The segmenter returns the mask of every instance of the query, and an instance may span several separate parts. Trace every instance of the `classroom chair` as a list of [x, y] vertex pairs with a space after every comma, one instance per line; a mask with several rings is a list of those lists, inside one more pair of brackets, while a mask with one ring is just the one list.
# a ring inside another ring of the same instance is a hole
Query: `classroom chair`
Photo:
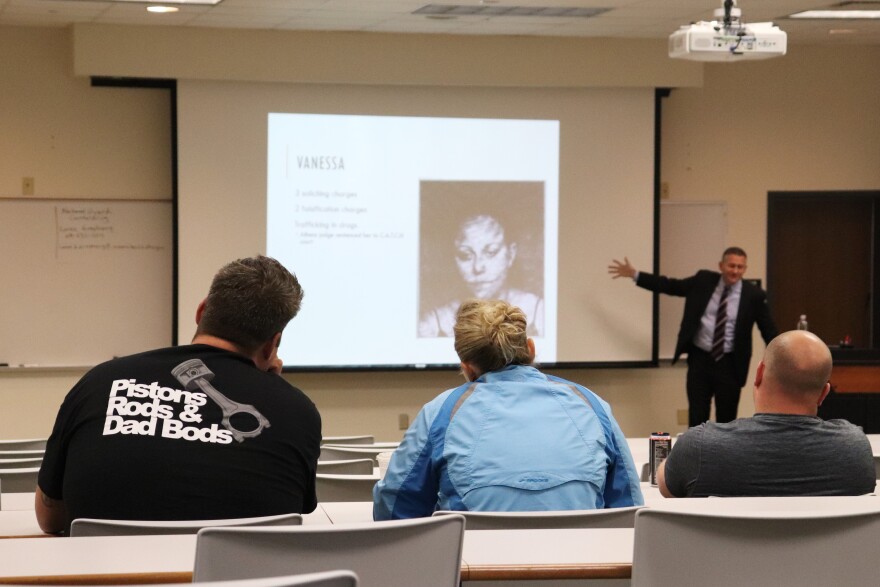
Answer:
[[70, 537], [174, 534], [195, 534], [201, 529], [206, 527], [283, 526], [302, 525], [302, 515], [297, 513], [270, 516], [207, 520], [163, 521], [125, 520], [80, 518], [71, 521]]
[[[357, 577], [352, 571], [333, 571], [282, 576], [259, 579], [248, 579], [233, 581], [201, 582], [202, 587], [358, 587], [359, 582]], [[189, 583], [180, 585], [179, 587], [191, 586], [193, 584]]]
[[351, 445], [351, 447], [321, 446], [319, 459], [320, 461], [362, 459], [368, 458], [373, 460], [375, 467], [376, 459], [376, 455], [381, 452], [386, 452], [393, 449], [382, 446], [359, 447], [356, 445]]
[[27, 468], [0, 468], [0, 494], [5, 493], [12, 493], [33, 492], [36, 490], [39, 467], [31, 467]]
[[0, 451], [19, 450], [45, 450], [48, 438], [38, 438], [36, 439], [20, 439], [0, 440]]
[[372, 460], [368, 458], [366, 459], [353, 459], [317, 461], [317, 473], [335, 474], [373, 475], [374, 470], [374, 464]]
[[318, 502], [354, 502], [373, 501], [372, 491], [374, 486], [379, 479], [377, 475], [354, 475], [317, 473], [316, 478], [316, 493]]
[[[765, 502], [754, 511], [715, 513], [706, 512], [670, 511], [654, 508], [644, 508], [636, 512], [632, 587], [707, 585], [715, 587], [739, 587], [743, 585], [791, 585], [808, 586], [877, 584], [880, 573], [877, 539], [880, 534], [880, 510], [845, 511], [822, 507], [811, 511], [786, 511], [785, 501], [779, 501], [777, 507], [767, 507]], [[780, 500], [804, 498], [773, 498]]]
[[644, 506], [631, 506], [631, 507], [585, 510], [506, 512], [453, 511], [439, 510], [434, 512], [432, 516], [440, 516], [452, 514], [459, 514], [465, 517], [467, 530], [541, 529], [592, 528], [633, 528], [636, 512]]
[[40, 457], [35, 458], [0, 458], [0, 469], [36, 468], [40, 467], [43, 459]]
[[326, 436], [322, 437], [321, 444], [338, 444], [349, 445], [370, 444], [374, 443], [375, 439], [374, 435], [357, 435], [353, 436]]
[[12, 459], [35, 458], [43, 458], [45, 451], [44, 449], [27, 449], [23, 450], [0, 450], [0, 459]]
[[319, 525], [285, 528], [207, 528], [198, 532], [193, 581], [231, 579], [275, 575], [296, 571], [313, 572], [338, 568], [349, 569], [356, 573], [363, 587], [459, 587], [461, 557], [465, 522], [462, 516], [451, 515], [442, 517], [398, 520], [367, 524]]

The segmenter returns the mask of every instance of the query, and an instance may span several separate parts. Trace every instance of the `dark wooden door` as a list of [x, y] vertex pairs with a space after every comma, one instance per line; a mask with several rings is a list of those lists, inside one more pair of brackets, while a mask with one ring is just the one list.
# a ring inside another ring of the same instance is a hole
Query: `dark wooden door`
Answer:
[[844, 193], [811, 194], [771, 193], [768, 202], [768, 253], [767, 280], [768, 298], [772, 315], [780, 331], [794, 329], [800, 314], [807, 314], [810, 330], [830, 345], [836, 345], [848, 334], [854, 346], [860, 348], [871, 347], [871, 317], [873, 269], [874, 197], [849, 196]]

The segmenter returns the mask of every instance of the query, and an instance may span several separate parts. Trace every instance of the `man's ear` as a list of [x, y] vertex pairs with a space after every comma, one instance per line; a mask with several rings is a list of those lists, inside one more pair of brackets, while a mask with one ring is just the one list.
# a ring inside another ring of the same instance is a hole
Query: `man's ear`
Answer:
[[533, 338], [527, 338], [527, 344], [529, 351], [529, 361], [530, 363], [534, 362], [536, 354], [535, 344]]
[[265, 344], [263, 349], [264, 355], [262, 355], [268, 359], [273, 359], [278, 353], [278, 348], [281, 344], [281, 332], [276, 332], [269, 341]]
[[266, 342], [259, 348], [260, 358], [266, 361], [270, 361], [274, 359], [277, 354], [277, 350], [281, 339], [281, 333], [279, 332], [271, 336], [273, 337]]
[[762, 360], [757, 367], [754, 385], [755, 388], [759, 387], [762, 382], [764, 374], [765, 364], [763, 360]]
[[200, 322], [205, 309], [207, 299], [203, 299], [199, 304], [196, 311], [195, 320], [197, 326]]

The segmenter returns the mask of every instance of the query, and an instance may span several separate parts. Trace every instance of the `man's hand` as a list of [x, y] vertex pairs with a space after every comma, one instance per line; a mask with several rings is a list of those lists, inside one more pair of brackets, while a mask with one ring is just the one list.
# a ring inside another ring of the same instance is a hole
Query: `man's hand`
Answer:
[[608, 266], [608, 273], [611, 274], [613, 279], [621, 277], [633, 278], [636, 274], [636, 270], [630, 263], [627, 257], [624, 257], [624, 262], [622, 263], [614, 258], [613, 264]]

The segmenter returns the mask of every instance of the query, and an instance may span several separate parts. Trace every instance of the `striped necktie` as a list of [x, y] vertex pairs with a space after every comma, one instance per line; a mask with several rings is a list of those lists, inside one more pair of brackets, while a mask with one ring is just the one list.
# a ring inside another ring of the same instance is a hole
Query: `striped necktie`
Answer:
[[717, 310], [715, 326], [713, 336], [711, 355], [715, 361], [719, 361], [724, 356], [724, 348], [725, 334], [727, 319], [727, 300], [730, 287], [726, 285], [723, 290], [719, 302]]

